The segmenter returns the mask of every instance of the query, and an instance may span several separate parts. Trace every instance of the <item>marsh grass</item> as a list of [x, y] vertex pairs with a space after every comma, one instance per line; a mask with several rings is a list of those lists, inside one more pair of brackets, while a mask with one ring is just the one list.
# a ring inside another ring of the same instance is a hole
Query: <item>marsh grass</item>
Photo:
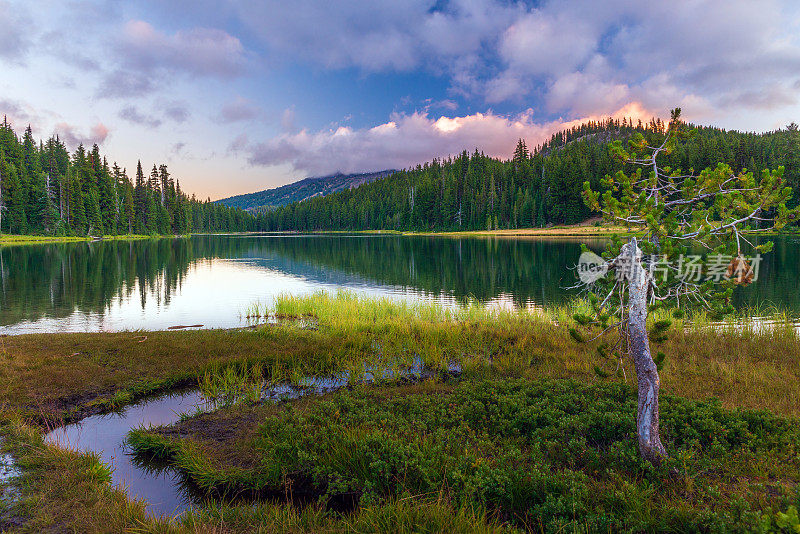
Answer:
[[240, 402], [257, 402], [261, 397], [261, 393], [264, 387], [264, 368], [262, 364], [257, 362], [250, 364], [243, 362], [224, 365], [209, 366], [198, 379], [198, 386], [203, 395], [219, 405], [226, 406]]
[[[492, 378], [447, 385], [420, 384], [403, 388], [370, 388], [337, 392], [323, 399], [278, 407], [242, 407], [160, 431], [138, 431], [130, 434], [133, 450], [169, 461], [201, 489], [223, 495], [257, 491], [279, 496], [292, 492], [321, 496], [321, 502], [335, 502], [346, 496], [361, 504], [357, 513], [408, 499], [410, 505], [431, 495], [460, 509], [492, 510], [492, 515], [518, 527], [546, 531], [712, 531], [749, 530], [770, 524], [777, 513], [789, 514], [800, 502], [797, 480], [800, 475], [800, 430], [796, 423], [765, 412], [724, 410], [717, 401], [699, 402], [668, 396], [663, 398], [662, 420], [672, 458], [657, 468], [640, 459], [634, 438], [636, 394], [634, 388], [621, 384], [587, 385], [569, 380], [535, 381]], [[385, 515], [376, 517], [377, 531], [394, 532], [409, 510], [395, 507]], [[217, 417], [239, 431], [219, 436]]]
[[8, 514], [22, 520], [14, 529], [4, 524], [3, 532], [27, 532], [31, 533], [72, 531], [89, 533], [122, 532], [128, 527], [148, 521], [143, 503], [129, 498], [124, 491], [109, 485], [111, 472], [93, 453], [82, 453], [45, 443], [39, 430], [27, 425], [19, 417], [5, 420], [2, 429], [4, 451], [13, 451], [22, 474], [14, 481], [19, 496], [9, 504]]
[[421, 499], [399, 499], [393, 502], [363, 508], [352, 514], [342, 516], [331, 513], [322, 506], [312, 505], [301, 507], [270, 502], [262, 502], [251, 505], [232, 505], [213, 503], [204, 508], [187, 511], [181, 520], [162, 518], [131, 527], [129, 531], [134, 534], [159, 533], [171, 534], [196, 533], [235, 533], [240, 532], [263, 533], [338, 533], [361, 534], [383, 533], [400, 534], [438, 534], [444, 532], [454, 533], [499, 534], [519, 531], [497, 521], [478, 508], [454, 507], [448, 503], [437, 499], [425, 498]]
[[[634, 383], [631, 368], [626, 377], [600, 378], [596, 373], [598, 342], [578, 343], [568, 332], [576, 313], [586, 313], [586, 303], [577, 302], [551, 309], [489, 309], [470, 301], [456, 308], [430, 303], [373, 300], [346, 293], [318, 294], [301, 297], [282, 296], [268, 307], [260, 305], [261, 316], [281, 319], [256, 328], [230, 331], [218, 330], [29, 335], [0, 338], [0, 403], [4, 421], [24, 437], [9, 442], [23, 468], [24, 505], [17, 510], [29, 518], [30, 531], [118, 532], [137, 525], [145, 531], [232, 532], [252, 530], [258, 521], [248, 517], [247, 507], [222, 506], [215, 512], [190, 514], [185, 522], [147, 519], [136, 503], [111, 490], [87, 460], [40, 442], [42, 426], [45, 421], [67, 421], [123, 406], [145, 395], [204, 382], [208, 391], [224, 397], [248, 384], [255, 385], [259, 368], [265, 383], [302, 383], [309, 377], [349, 376], [354, 381], [375, 373], [389, 381], [401, 370], [422, 363], [430, 370], [443, 370], [454, 364], [461, 365], [463, 381], [523, 379], [531, 381], [571, 378], [583, 384]], [[666, 354], [661, 372], [663, 393], [702, 401], [715, 396], [722, 407], [764, 410], [790, 417], [800, 417], [800, 342], [792, 318], [770, 309], [754, 310], [762, 319], [741, 318], [722, 324], [702, 314], [675, 318], [673, 310], [657, 309], [651, 314], [651, 324], [668, 319], [672, 322], [662, 341], [653, 344], [653, 352]], [[311, 511], [258, 505], [263, 518], [273, 517], [277, 528], [289, 524], [288, 531], [369, 531], [393, 524], [400, 532], [414, 521], [454, 520], [462, 508], [457, 503], [431, 504], [424, 520], [398, 499], [366, 504], [347, 521]], [[185, 460], [210, 482], [217, 473], [216, 466], [197, 459], [208, 452], [200, 446]], [[755, 485], [769, 483], [746, 477], [718, 498], [736, 501]], [[754, 476], [768, 475], [775, 466], [771, 459], [750, 459]], [[650, 510], [641, 499], [627, 499], [631, 515], [646, 517]], [[433, 378], [414, 387], [431, 394], [445, 386]], [[230, 445], [243, 462], [249, 457], [244, 440]], [[379, 389], [392, 396], [406, 386], [394, 385]], [[680, 497], [669, 501], [678, 514], [685, 508]], [[488, 522], [471, 524], [474, 529], [504, 524]], [[634, 490], [637, 495], [655, 491], [644, 487]], [[266, 409], [262, 405], [240, 407], [245, 410]], [[181, 424], [190, 424], [198, 419], [189, 415]], [[484, 519], [478, 507], [475, 518]], [[692, 456], [683, 457], [689, 467]]]
[[[579, 344], [570, 334], [569, 327], [576, 324], [574, 316], [589, 312], [588, 302], [577, 300], [561, 306], [543, 309], [491, 309], [473, 302], [460, 306], [446, 306], [435, 303], [372, 299], [345, 292], [319, 293], [298, 297], [288, 295], [278, 296], [271, 308], [261, 307], [266, 314], [288, 317], [314, 317], [319, 325], [314, 337], [339, 341], [328, 344], [334, 352], [323, 356], [328, 369], [345, 370], [356, 375], [364, 372], [365, 364], [373, 367], [411, 365], [417, 357], [430, 369], [446, 369], [453, 363], [459, 364], [467, 377], [498, 376], [536, 378], [578, 378], [591, 381], [601, 380], [593, 369], [602, 361], [597, 351], [604, 339]], [[725, 322], [716, 321], [704, 313], [681, 315], [670, 309], [658, 308], [651, 311], [649, 326], [669, 321], [670, 327], [656, 337], [651, 349], [665, 355], [661, 376], [664, 391], [695, 399], [720, 398], [724, 406], [765, 409], [788, 415], [800, 416], [800, 338], [794, 321], [786, 314], [773, 309], [747, 310]], [[262, 332], [301, 334], [302, 330], [288, 323], [266, 328]], [[608, 379], [633, 382], [635, 375], [630, 362], [623, 360], [625, 373]], [[292, 365], [308, 373], [307, 362], [295, 359]]]
[[[56, 243], [67, 243], [91, 241], [95, 238], [84, 236], [57, 236], [35, 235], [13, 235], [5, 234], [0, 236], [0, 246], [13, 245], [43, 244]], [[134, 234], [126, 235], [113, 235], [103, 236], [103, 240], [136, 240], [156, 238], [162, 236], [157, 236]]]

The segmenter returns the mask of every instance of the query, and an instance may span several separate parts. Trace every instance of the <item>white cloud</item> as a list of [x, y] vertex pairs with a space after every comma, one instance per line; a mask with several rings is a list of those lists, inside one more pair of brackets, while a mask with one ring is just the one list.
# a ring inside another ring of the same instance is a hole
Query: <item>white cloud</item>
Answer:
[[500, 47], [500, 55], [511, 68], [518, 69], [530, 76], [547, 76], [574, 71], [579, 68], [598, 47], [598, 27], [579, 18], [571, 19], [572, 13], [561, 10], [551, 13], [538, 10], [534, 10], [515, 21], [504, 33]]
[[679, 105], [681, 101], [701, 101], [724, 114], [732, 103], [739, 107], [769, 109], [796, 104], [798, 93], [792, 86], [800, 76], [800, 49], [797, 38], [787, 31], [786, 21], [798, 18], [788, 3], [775, 0], [759, 3], [742, 0], [708, 0], [690, 3], [638, 2], [588, 2], [577, 0], [561, 2], [550, 1], [520, 18], [506, 30], [499, 51], [503, 66], [498, 73], [482, 77], [477, 89], [484, 92], [488, 101], [497, 102], [538, 92], [542, 94], [548, 110], [573, 116], [611, 111], [626, 101], [641, 100], [651, 107], [661, 109]]
[[123, 27], [121, 33], [112, 37], [112, 46], [117, 66], [104, 75], [97, 93], [100, 97], [125, 98], [141, 96], [152, 92], [169, 80], [170, 85], [175, 82], [169, 76], [181, 75], [227, 79], [243, 74], [247, 60], [247, 53], [239, 39], [219, 29], [198, 27], [169, 34], [159, 31], [147, 22], [140, 20], [130, 20]]
[[[725, 113], [732, 105], [747, 109], [777, 109], [796, 104], [798, 91], [795, 85], [800, 78], [800, 19], [796, 6], [788, 0], [699, 0], [695, 2], [663, 2], [659, 0], [545, 0], [534, 7], [521, 3], [496, 0], [411, 0], [407, 2], [376, 0], [365, 9], [363, 3], [353, 0], [331, 3], [308, 0], [287, 3], [271, 0], [254, 5], [250, 2], [233, 2], [233, 10], [266, 46], [272, 58], [283, 57], [288, 61], [304, 60], [329, 69], [356, 68], [363, 72], [424, 70], [449, 77], [453, 94], [483, 99], [490, 104], [509, 102], [529, 105], [533, 98], [537, 108], [575, 118], [587, 113], [607, 113], [634, 99], [661, 110], [692, 99]], [[656, 83], [665, 83], [667, 90], [656, 87]]]
[[[262, 143], [250, 143], [245, 135], [238, 138], [232, 150], [246, 153], [251, 165], [262, 166], [290, 165], [296, 170], [311, 175], [321, 175], [336, 172], [359, 172], [392, 168], [403, 168], [444, 156], [457, 154], [464, 150], [478, 149], [491, 156], [509, 157], [518, 139], [524, 138], [531, 147], [540, 143], [559, 130], [580, 121], [567, 122], [557, 121], [538, 123], [534, 121], [533, 113], [529, 110], [516, 116], [508, 117], [488, 112], [462, 116], [433, 118], [426, 113], [394, 114], [388, 122], [370, 128], [356, 129], [341, 126], [337, 128], [313, 132], [305, 130], [294, 133], [284, 133]], [[652, 116], [638, 104], [632, 104], [616, 111], [618, 117], [648, 118]], [[583, 117], [584, 120], [601, 117]]]
[[31, 107], [20, 101], [6, 98], [0, 98], [0, 115], [4, 116], [10, 125], [18, 130], [30, 124], [35, 129], [41, 119], [36, 112], [31, 109]]
[[162, 113], [168, 118], [177, 123], [184, 123], [190, 118], [191, 114], [187, 106], [183, 102], [177, 101], [170, 102], [162, 102], [159, 107]]
[[283, 132], [288, 133], [294, 133], [297, 131], [296, 120], [296, 116], [294, 106], [292, 106], [285, 109], [284, 110], [281, 116], [281, 128]]
[[121, 109], [119, 113], [119, 117], [132, 123], [150, 128], [155, 128], [161, 125], [161, 120], [155, 117], [142, 113], [137, 107], [130, 105]]

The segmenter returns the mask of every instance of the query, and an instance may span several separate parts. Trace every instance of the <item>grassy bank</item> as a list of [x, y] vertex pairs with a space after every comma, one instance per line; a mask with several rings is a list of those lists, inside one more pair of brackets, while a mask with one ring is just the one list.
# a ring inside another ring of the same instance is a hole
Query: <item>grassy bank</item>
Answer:
[[[800, 340], [791, 325], [762, 330], [754, 323], [714, 329], [703, 317], [677, 321], [654, 350], [667, 354], [662, 371], [666, 434], [676, 462], [669, 476], [641, 465], [631, 442], [633, 369], [625, 377], [601, 379], [593, 369], [599, 362], [593, 343], [576, 344], [566, 326], [576, 308], [517, 312], [366, 300], [347, 294], [284, 298], [268, 310], [254, 305], [247, 313], [255, 317], [269, 314], [278, 323], [253, 329], [89, 334], [45, 334], [0, 337], [0, 402], [6, 442], [25, 470], [19, 486], [24, 499], [0, 516], [26, 518], [22, 531], [114, 532], [134, 527], [142, 531], [239, 532], [265, 525], [263, 531], [411, 532], [417, 523], [431, 527], [452, 522], [462, 531], [528, 528], [569, 524], [579, 529], [604, 525], [649, 528], [682, 525], [729, 525], [739, 514], [752, 524], [788, 510], [798, 486], [796, 421], [800, 413]], [[202, 382], [244, 367], [276, 382], [347, 371], [357, 378], [371, 369], [400, 368], [418, 358], [434, 369], [459, 361], [463, 369], [462, 379], [363, 388], [277, 405], [242, 405], [187, 420], [158, 434], [138, 434], [140, 450], [179, 463], [194, 459], [201, 470], [187, 473], [220, 490], [285, 491], [277, 474], [291, 474], [311, 488], [312, 505], [301, 508], [264, 500], [257, 506], [231, 503], [192, 513], [180, 522], [143, 518], [140, 507], [110, 489], [92, 456], [65, 452], [40, 442], [43, 425], [120, 407], [147, 393]], [[564, 500], [550, 499], [559, 510], [522, 506], [533, 491], [565, 493]], [[325, 506], [333, 495], [358, 496], [357, 512], [343, 516]], [[353, 446], [320, 448], [326, 435]], [[633, 522], [614, 523], [623, 509]], [[533, 479], [515, 480], [516, 471]], [[562, 473], [571, 486], [559, 486]]]
[[601, 223], [596, 218], [582, 223], [571, 225], [560, 225], [541, 228], [536, 227], [528, 228], [483, 230], [453, 231], [437, 231], [433, 232], [405, 230], [376, 230], [354, 231], [323, 231], [317, 232], [325, 234], [386, 234], [416, 236], [438, 236], [461, 237], [493, 236], [502, 237], [598, 237], [619, 234], [629, 234], [633, 231], [628, 228]]
[[310, 504], [302, 508], [277, 502], [230, 504], [209, 503], [205, 508], [187, 511], [181, 519], [148, 516], [141, 501], [132, 500], [122, 491], [109, 485], [110, 475], [108, 467], [98, 462], [94, 455], [67, 450], [43, 443], [41, 432], [18, 419], [6, 419], [2, 428], [5, 450], [13, 450], [22, 473], [13, 483], [18, 494], [17, 501], [0, 500], [0, 532], [50, 533], [71, 532], [116, 534], [122, 532], [140, 533], [211, 534], [245, 532], [281, 533], [360, 532], [424, 532], [497, 533], [510, 531], [493, 518], [487, 516], [482, 508], [456, 507], [433, 498], [415, 500], [403, 499], [363, 508], [356, 513], [343, 517], [330, 513], [321, 506]]
[[[330, 234], [383, 234], [413, 236], [468, 237], [496, 237], [517, 238], [528, 237], [551, 238], [579, 238], [608, 237], [616, 235], [629, 235], [641, 233], [635, 228], [630, 228], [602, 223], [596, 223], [593, 219], [591, 222], [581, 223], [573, 225], [561, 225], [541, 228], [535, 227], [529, 228], [483, 230], [449, 231], [378, 230], [346, 231], [313, 231], [309, 233]], [[791, 227], [783, 229], [779, 232], [759, 232], [758, 235], [763, 236], [798, 235], [800, 228]], [[301, 232], [286, 232], [290, 233], [303, 233]]]
[[331, 508], [386, 505], [404, 496], [432, 495], [456, 506], [488, 509], [492, 516], [516, 528], [552, 532], [575, 531], [753, 531], [765, 522], [764, 516], [800, 504], [800, 427], [793, 421], [762, 412], [724, 410], [715, 402], [701, 403], [667, 395], [662, 402], [662, 420], [672, 458], [658, 469], [643, 461], [631, 436], [635, 434], [636, 395], [634, 388], [621, 384], [587, 385], [569, 380], [490, 379], [440, 385], [375, 389], [365, 388], [329, 395], [325, 400], [227, 411], [197, 417], [161, 431], [135, 431], [129, 438], [138, 454], [170, 461], [195, 484], [211, 495], [252, 495], [317, 499]]
[[[21, 235], [14, 235], [4, 234], [0, 236], [0, 246], [39, 244], [62, 243], [80, 242], [93, 241], [97, 240], [95, 237], [59, 236]], [[147, 235], [131, 234], [129, 235], [111, 235], [103, 236], [101, 240], [135, 240], [156, 238], [163, 237]], [[164, 237], [175, 237], [173, 236], [163, 236]]]

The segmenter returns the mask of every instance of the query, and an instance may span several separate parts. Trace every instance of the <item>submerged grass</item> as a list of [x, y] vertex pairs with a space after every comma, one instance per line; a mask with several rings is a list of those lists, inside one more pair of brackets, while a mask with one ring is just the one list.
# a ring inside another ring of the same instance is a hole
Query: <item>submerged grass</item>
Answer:
[[[490, 309], [473, 303], [459, 307], [369, 299], [346, 293], [330, 294], [319, 293], [305, 297], [281, 296], [265, 313], [281, 319], [277, 323], [253, 329], [79, 334], [34, 334], [0, 338], [0, 405], [41, 420], [66, 420], [121, 406], [150, 393], [202, 382], [208, 370], [223, 371], [229, 365], [262, 366], [265, 377], [273, 381], [288, 380], [296, 382], [304, 376], [349, 372], [355, 381], [372, 370], [412, 365], [420, 358], [428, 367], [446, 369], [450, 363], [460, 363], [467, 375], [596, 379], [594, 368], [600, 361], [595, 348], [600, 342], [579, 344], [570, 335], [567, 326], [574, 323], [573, 314], [586, 310], [581, 302], [552, 309], [514, 310]], [[653, 322], [670, 317], [674, 323], [663, 341], [653, 344], [653, 351], [666, 354], [661, 383], [666, 391], [697, 399], [718, 396], [726, 407], [764, 408], [788, 415], [800, 415], [800, 340], [792, 323], [783, 320], [766, 328], [755, 320], [719, 325], [701, 315], [675, 320], [666, 309], [653, 312]]]
[[[473, 303], [457, 307], [428, 303], [364, 298], [345, 291], [334, 294], [320, 293], [299, 297], [287, 295], [278, 297], [266, 313], [285, 318], [314, 318], [317, 324], [314, 336], [340, 340], [331, 344], [336, 352], [333, 358], [340, 366], [355, 365], [355, 373], [363, 361], [406, 362], [417, 356], [431, 368], [446, 368], [452, 362], [460, 363], [467, 376], [487, 376], [573, 378], [594, 381], [599, 379], [593, 368], [603, 361], [596, 352], [603, 340], [577, 344], [568, 327], [575, 324], [574, 315], [588, 312], [588, 303], [577, 301], [559, 307], [527, 309], [493, 309]], [[663, 352], [665, 357], [661, 378], [664, 391], [696, 399], [718, 397], [724, 406], [771, 410], [786, 415], [800, 416], [800, 338], [795, 324], [786, 316], [774, 312], [760, 315], [758, 320], [741, 315], [726, 323], [715, 321], [702, 312], [676, 319], [674, 310], [658, 309], [651, 314], [650, 325], [669, 319], [671, 326], [652, 347], [654, 353]], [[635, 376], [630, 362], [625, 377], [632, 384]], [[277, 330], [293, 330], [290, 321]]]
[[262, 363], [251, 363], [244, 362], [218, 366], [213, 366], [205, 371], [199, 378], [199, 389], [204, 396], [224, 406], [230, 405], [239, 402], [254, 402], [259, 401], [264, 382], [264, 369]]

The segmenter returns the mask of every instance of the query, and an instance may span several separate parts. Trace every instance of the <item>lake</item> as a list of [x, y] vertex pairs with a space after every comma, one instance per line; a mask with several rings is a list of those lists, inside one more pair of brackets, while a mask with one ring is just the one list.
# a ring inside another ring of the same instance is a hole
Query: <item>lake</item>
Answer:
[[[598, 252], [603, 246], [601, 239], [580, 239], [371, 235], [211, 235], [132, 241], [105, 241], [0, 247], [0, 330], [7, 334], [41, 332], [147, 330], [198, 324], [208, 327], [235, 327], [247, 325], [246, 308], [255, 301], [266, 303], [280, 293], [304, 294], [316, 291], [345, 289], [361, 294], [411, 300], [424, 299], [450, 304], [473, 298], [488, 305], [526, 307], [563, 303], [577, 294], [568, 288], [577, 280], [573, 268], [580, 254], [581, 240]], [[798, 237], [780, 237], [761, 263], [758, 280], [749, 287], [735, 289], [736, 306], [774, 305], [800, 315], [800, 257]]]

